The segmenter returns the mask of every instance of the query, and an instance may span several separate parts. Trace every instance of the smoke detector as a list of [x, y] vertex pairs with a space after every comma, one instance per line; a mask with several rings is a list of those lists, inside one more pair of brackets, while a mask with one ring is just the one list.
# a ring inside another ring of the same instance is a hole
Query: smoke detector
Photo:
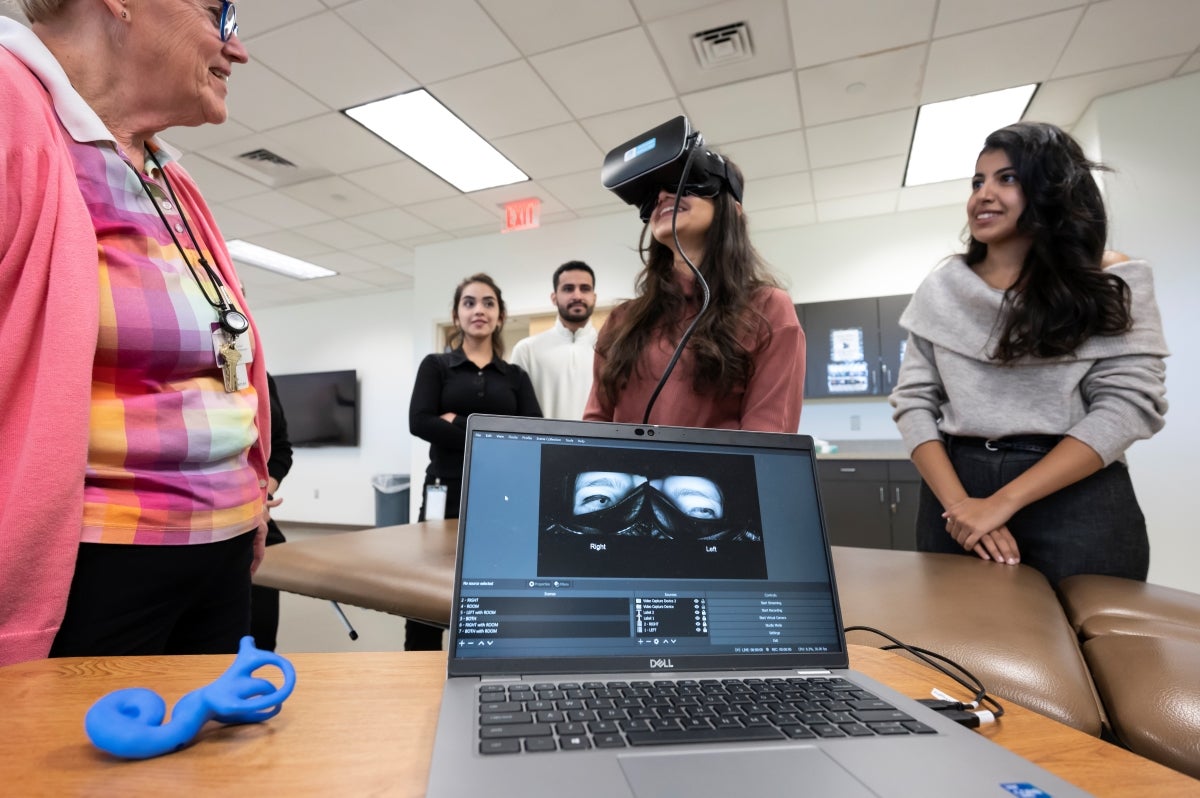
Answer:
[[754, 54], [749, 28], [745, 22], [738, 22], [694, 34], [691, 42], [701, 68], [710, 69], [749, 60]]

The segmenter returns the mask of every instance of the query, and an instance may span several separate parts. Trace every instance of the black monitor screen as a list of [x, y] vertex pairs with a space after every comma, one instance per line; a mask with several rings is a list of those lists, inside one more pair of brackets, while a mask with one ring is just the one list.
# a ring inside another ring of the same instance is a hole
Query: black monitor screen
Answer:
[[327, 372], [281, 375], [273, 375], [286, 420], [289, 440], [293, 446], [358, 446], [358, 411], [359, 397], [356, 370]]

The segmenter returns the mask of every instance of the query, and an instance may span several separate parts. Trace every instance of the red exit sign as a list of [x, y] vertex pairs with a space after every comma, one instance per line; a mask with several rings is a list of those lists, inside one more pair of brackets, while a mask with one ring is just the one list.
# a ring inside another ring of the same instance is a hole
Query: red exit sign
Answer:
[[541, 202], [539, 198], [531, 198], [504, 204], [505, 214], [505, 224], [502, 230], [503, 233], [536, 228], [540, 226], [540, 208]]

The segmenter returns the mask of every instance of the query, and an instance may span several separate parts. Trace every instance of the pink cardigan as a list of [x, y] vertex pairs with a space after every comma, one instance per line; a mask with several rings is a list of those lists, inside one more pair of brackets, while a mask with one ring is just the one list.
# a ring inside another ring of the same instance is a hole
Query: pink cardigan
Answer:
[[[47, 656], [64, 614], [81, 533], [93, 359], [98, 332], [98, 247], [90, 217], [79, 190], [61, 126], [48, 90], [16, 56], [0, 46], [0, 107], [4, 108], [4, 124], [0, 126], [0, 420], [0, 666]], [[191, 179], [173, 162], [166, 167], [185, 205], [200, 210], [196, 222], [204, 240], [213, 245], [217, 269], [241, 308], [245, 308], [238, 280], [216, 224]], [[250, 379], [257, 392], [259, 441], [249, 455], [265, 495], [270, 417], [264, 358], [254, 357]], [[262, 351], [257, 329], [252, 327], [254, 352]]]

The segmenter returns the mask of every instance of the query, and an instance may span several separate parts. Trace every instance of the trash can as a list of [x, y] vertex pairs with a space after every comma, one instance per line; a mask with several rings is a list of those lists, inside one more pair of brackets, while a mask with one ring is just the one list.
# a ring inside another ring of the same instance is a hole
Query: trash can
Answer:
[[375, 492], [375, 526], [380, 527], [407, 524], [409, 520], [410, 490], [410, 474], [377, 474], [371, 479]]

